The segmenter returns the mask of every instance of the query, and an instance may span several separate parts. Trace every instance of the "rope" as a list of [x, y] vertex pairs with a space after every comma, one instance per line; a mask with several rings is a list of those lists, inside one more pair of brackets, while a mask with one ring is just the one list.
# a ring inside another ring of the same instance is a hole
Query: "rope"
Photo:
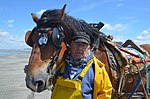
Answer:
[[[134, 65], [137, 67], [139, 76], [141, 77], [139, 78], [137, 83], [133, 91], [129, 96], [133, 96], [131, 95], [134, 94], [139, 86], [141, 82], [141, 86], [142, 85], [145, 95], [146, 99], [148, 99], [148, 95], [145, 88], [144, 82], [143, 82], [141, 73], [137, 65]], [[146, 63], [144, 62], [143, 62], [144, 64]], [[128, 99], [130, 99], [129, 97]], [[141, 79], [141, 80], [140, 81], [140, 79]]]
[[119, 82], [119, 86], [118, 91], [119, 97], [121, 97], [121, 93], [123, 89], [124, 85], [124, 82], [126, 81], [123, 81], [125, 77], [126, 74], [124, 74], [126, 73], [122, 74]]
[[139, 78], [137, 83], [135, 87], [134, 88], [134, 89], [130, 95], [129, 94], [128, 99], [130, 99], [134, 94], [138, 88], [142, 80], [142, 78]]

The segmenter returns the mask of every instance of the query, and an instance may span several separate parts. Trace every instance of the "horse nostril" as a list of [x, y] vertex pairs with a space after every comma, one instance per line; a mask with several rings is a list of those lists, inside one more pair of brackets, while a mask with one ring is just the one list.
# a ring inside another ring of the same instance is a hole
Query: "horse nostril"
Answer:
[[39, 87], [44, 85], [44, 82], [40, 80], [41, 81], [36, 81], [36, 86]]

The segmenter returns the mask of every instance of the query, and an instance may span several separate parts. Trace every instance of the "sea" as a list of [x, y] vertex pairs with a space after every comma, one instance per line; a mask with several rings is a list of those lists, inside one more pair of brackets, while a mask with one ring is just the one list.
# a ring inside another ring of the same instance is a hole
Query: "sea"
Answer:
[[31, 49], [0, 49], [0, 56], [8, 56], [22, 54], [30, 54], [31, 53]]

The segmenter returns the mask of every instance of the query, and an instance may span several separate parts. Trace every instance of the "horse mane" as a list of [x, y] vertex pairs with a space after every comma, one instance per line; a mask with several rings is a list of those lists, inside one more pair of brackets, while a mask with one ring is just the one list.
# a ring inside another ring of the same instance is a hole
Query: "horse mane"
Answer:
[[92, 27], [86, 22], [83, 20], [79, 20], [73, 17], [68, 15], [65, 13], [64, 19], [61, 19], [60, 12], [59, 14], [60, 9], [56, 9], [52, 10], [46, 10], [42, 15], [37, 25], [41, 26], [45, 26], [42, 24], [47, 24], [47, 26], [62, 26], [63, 28], [64, 33], [68, 33], [67, 34], [69, 38], [74, 36], [78, 31], [85, 32], [90, 35], [92, 44], [94, 44], [97, 39], [98, 39], [99, 35], [103, 34], [103, 33]]

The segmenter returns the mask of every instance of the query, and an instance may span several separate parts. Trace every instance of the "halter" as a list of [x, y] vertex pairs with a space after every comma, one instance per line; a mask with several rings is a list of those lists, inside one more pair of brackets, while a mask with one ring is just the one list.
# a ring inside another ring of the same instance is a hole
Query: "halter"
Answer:
[[[56, 26], [54, 27], [53, 28], [53, 32], [51, 36], [52, 36], [52, 44], [56, 47], [56, 51], [55, 55], [51, 57], [51, 61], [50, 61], [48, 66], [47, 68], [47, 72], [49, 75], [48, 79], [47, 80], [47, 84], [51, 85], [53, 78], [55, 75], [55, 70], [52, 70], [52, 69], [54, 65], [57, 61], [61, 50], [62, 48], [61, 43], [62, 45], [63, 40], [64, 41], [68, 49], [69, 47], [69, 45], [67, 44], [63, 30], [64, 29], [60, 26]], [[48, 38], [46, 37], [46, 33], [52, 30], [52, 28], [48, 27], [50, 28], [44, 28], [38, 29], [38, 25], [36, 28], [42, 33], [38, 41], [39, 45], [39, 46], [46, 45], [48, 41]]]
[[[52, 60], [50, 62], [48, 67], [50, 68], [48, 69], [53, 69], [52, 68], [58, 59], [62, 46], [61, 45], [62, 41], [66, 41], [64, 40], [65, 38], [62, 27], [55, 27], [54, 26], [53, 31], [56, 31], [52, 33], [52, 43], [56, 48], [56, 54], [52, 57], [51, 58]], [[38, 41], [40, 46], [47, 44], [48, 38], [44, 35], [51, 30], [53, 29], [51, 28], [43, 28], [39, 30], [43, 32], [42, 33]], [[58, 32], [55, 34], [53, 33]], [[57, 39], [57, 44], [56, 42]], [[49, 70], [48, 71], [49, 74]]]

